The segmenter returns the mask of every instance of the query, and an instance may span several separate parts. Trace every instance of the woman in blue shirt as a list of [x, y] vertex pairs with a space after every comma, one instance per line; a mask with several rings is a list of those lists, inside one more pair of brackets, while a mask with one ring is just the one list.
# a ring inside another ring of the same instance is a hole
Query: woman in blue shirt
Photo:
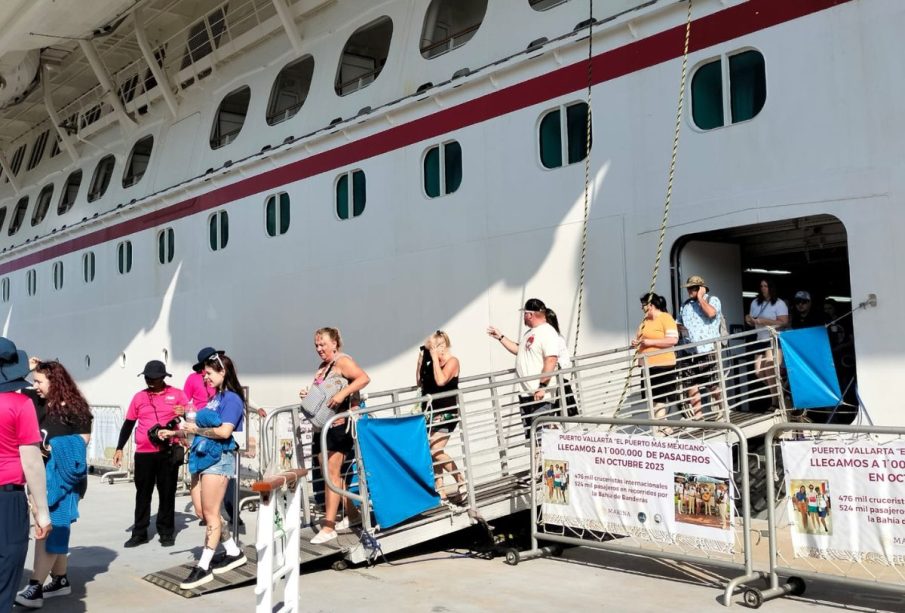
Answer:
[[[160, 436], [164, 438], [173, 434], [184, 437], [189, 434], [210, 439], [222, 444], [222, 451], [219, 460], [192, 475], [191, 492], [197, 507], [201, 508], [206, 530], [205, 546], [197, 565], [181, 585], [180, 589], [192, 589], [211, 581], [214, 574], [221, 574], [247, 563], [246, 557], [228, 531], [220, 513], [229, 479], [236, 474], [238, 447], [233, 440], [232, 434], [243, 430], [245, 404], [233, 361], [225, 354], [215, 353], [204, 363], [204, 380], [216, 391], [204, 409], [215, 413], [221, 423], [212, 427], [202, 427], [197, 423], [186, 422], [178, 432], [161, 431]], [[215, 559], [215, 552], [221, 541], [226, 551]], [[202, 410], [196, 417], [196, 421], [202, 421]]]

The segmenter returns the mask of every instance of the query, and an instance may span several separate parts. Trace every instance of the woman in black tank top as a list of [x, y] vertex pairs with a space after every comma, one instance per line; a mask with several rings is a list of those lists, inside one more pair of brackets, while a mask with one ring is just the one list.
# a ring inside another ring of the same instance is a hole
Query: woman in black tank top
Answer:
[[[452, 458], [446, 453], [445, 448], [451, 434], [457, 426], [459, 421], [458, 396], [452, 396], [425, 401], [422, 405], [428, 425], [428, 432], [435, 476], [435, 486], [442, 500], [447, 500], [447, 495], [443, 485], [443, 471], [449, 472], [457, 482], [456, 502], [464, 500], [465, 479]], [[426, 339], [419, 355], [416, 371], [416, 382], [421, 388], [422, 396], [435, 395], [458, 390], [459, 370], [459, 360], [448, 352], [451, 344], [448, 334], [438, 330]]]

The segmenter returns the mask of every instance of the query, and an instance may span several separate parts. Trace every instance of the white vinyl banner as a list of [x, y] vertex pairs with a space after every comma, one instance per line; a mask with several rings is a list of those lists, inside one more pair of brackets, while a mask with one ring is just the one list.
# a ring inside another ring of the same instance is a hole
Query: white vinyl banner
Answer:
[[905, 565], [905, 442], [900, 440], [881, 445], [870, 442], [808, 441], [782, 441], [781, 447], [784, 466], [789, 520], [795, 556], [858, 560], [868, 555], [873, 562]]
[[632, 536], [643, 540], [659, 542], [678, 542], [703, 549], [730, 552], [734, 542], [732, 501], [734, 489], [730, 476], [732, 461], [730, 445], [722, 442], [707, 442], [601, 432], [564, 432], [560, 430], [542, 430], [543, 498], [543, 523]]

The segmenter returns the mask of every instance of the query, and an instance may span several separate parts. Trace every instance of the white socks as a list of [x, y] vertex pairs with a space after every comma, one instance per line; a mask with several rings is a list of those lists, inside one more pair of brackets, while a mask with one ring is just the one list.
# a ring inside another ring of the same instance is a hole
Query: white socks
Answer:
[[234, 538], [230, 538], [222, 543], [228, 556], [236, 556], [240, 554], [240, 550], [237, 545]]
[[[197, 565], [204, 570], [208, 570], [210, 566], [211, 561], [214, 555], [214, 550], [209, 548], [205, 547], [202, 552], [201, 557]], [[233, 546], [235, 547], [235, 543]]]

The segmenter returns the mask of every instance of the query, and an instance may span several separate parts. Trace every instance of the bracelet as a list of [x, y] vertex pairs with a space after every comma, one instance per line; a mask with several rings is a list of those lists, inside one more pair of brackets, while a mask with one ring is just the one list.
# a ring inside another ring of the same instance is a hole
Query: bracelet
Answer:
[[505, 336], [501, 334], [498, 338], [497, 340], [501, 342], [502, 342], [505, 337]]

